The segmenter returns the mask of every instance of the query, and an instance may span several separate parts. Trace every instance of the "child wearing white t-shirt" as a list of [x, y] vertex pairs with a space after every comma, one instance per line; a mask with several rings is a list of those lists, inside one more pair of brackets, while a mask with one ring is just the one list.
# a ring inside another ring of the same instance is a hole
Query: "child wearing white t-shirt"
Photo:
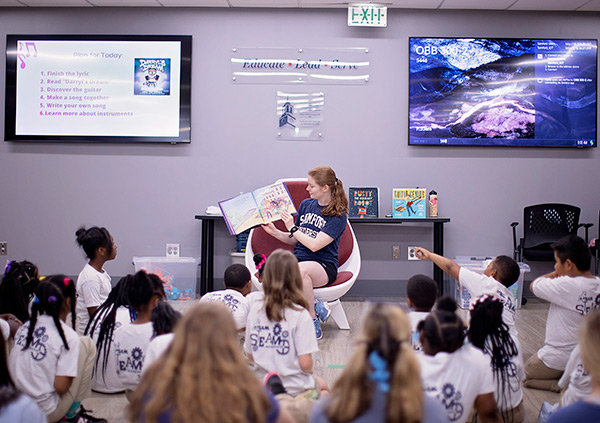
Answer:
[[235, 321], [238, 331], [243, 331], [246, 326], [246, 322], [248, 314], [248, 305], [246, 297], [252, 290], [250, 272], [247, 267], [241, 264], [232, 264], [225, 270], [224, 277], [225, 290], [220, 290], [207, 293], [202, 297], [200, 301], [216, 302], [220, 302], [226, 305], [231, 311]]
[[478, 273], [460, 266], [452, 260], [429, 251], [423, 248], [417, 247], [415, 253], [419, 259], [426, 260], [430, 260], [436, 264], [441, 269], [459, 282], [461, 286], [467, 289], [472, 298], [478, 298], [484, 294], [496, 296], [500, 298], [504, 306], [503, 319], [509, 328], [511, 334], [518, 343], [515, 321], [516, 304], [514, 296], [508, 288], [518, 281], [520, 274], [520, 269], [517, 263], [510, 257], [501, 255], [494, 258], [486, 268], [483, 274]]
[[81, 401], [89, 394], [90, 380], [96, 349], [90, 338], [86, 337], [80, 338], [74, 330], [65, 323], [68, 314], [71, 313], [73, 328], [75, 324], [75, 305], [76, 299], [75, 284], [72, 280], [61, 275], [47, 277], [36, 289], [31, 312], [31, 319], [20, 328], [15, 337], [15, 342], [10, 354], [9, 363], [12, 377], [17, 388], [33, 398], [48, 417], [48, 421], [52, 423], [60, 420], [84, 422], [94, 420], [81, 406]]
[[117, 252], [117, 247], [114, 243], [114, 239], [105, 227], [100, 228], [95, 226], [88, 229], [81, 227], [76, 231], [76, 238], [77, 242], [83, 249], [89, 260], [80, 273], [77, 280], [77, 332], [82, 335], [85, 331], [90, 318], [94, 312], [107, 298], [112, 288], [111, 279], [107, 272], [102, 268], [107, 261], [115, 259]]
[[481, 422], [485, 423], [502, 421], [494, 395], [496, 389], [489, 360], [482, 351], [469, 344], [464, 344], [465, 330], [463, 322], [456, 314], [456, 303], [449, 297], [443, 297], [438, 301], [436, 310], [431, 312], [429, 316], [419, 324], [420, 336], [424, 354], [419, 354], [424, 391], [428, 395], [435, 397], [442, 403], [450, 421], [460, 423], [466, 422], [474, 406]]
[[544, 346], [525, 363], [526, 378], [524, 386], [535, 389], [541, 389], [559, 392], [558, 380], [562, 376], [571, 352], [577, 344], [577, 333], [582, 320], [586, 314], [600, 306], [600, 278], [594, 277], [590, 271], [591, 259], [591, 254], [586, 242], [581, 238], [575, 235], [570, 235], [558, 241], [552, 245], [555, 257], [555, 271], [538, 278], [531, 283], [530, 290], [538, 297], [550, 302], [546, 326], [546, 335]]
[[495, 399], [501, 411], [504, 423], [520, 423], [524, 421], [523, 393], [521, 383], [525, 376], [522, 356], [502, 317], [504, 308], [500, 297], [484, 295], [471, 301], [470, 314], [469, 340], [475, 347], [484, 352], [492, 370], [495, 384]]
[[117, 373], [118, 366], [114, 349], [114, 338], [117, 331], [125, 324], [131, 322], [131, 314], [128, 305], [126, 289], [133, 276], [129, 274], [120, 280], [111, 291], [106, 301], [100, 306], [92, 317], [85, 332], [95, 343], [98, 351], [92, 377], [92, 390], [103, 393], [119, 393], [125, 390]]
[[583, 399], [590, 395], [592, 391], [591, 375], [584, 367], [580, 352], [579, 343], [573, 350], [566, 365], [565, 370], [558, 384], [563, 391], [560, 401], [560, 407], [565, 407]]
[[277, 372], [288, 394], [294, 396], [301, 395], [315, 399], [328, 389], [326, 382], [321, 378], [313, 375], [313, 364], [312, 353], [318, 351], [318, 346], [312, 319], [308, 311], [308, 304], [303, 294], [301, 277], [296, 257], [291, 252], [283, 250], [276, 250], [268, 257], [263, 276], [263, 292], [252, 293], [248, 296], [249, 310], [244, 348], [248, 358], [254, 362], [254, 370], [258, 377], [263, 378], [270, 372]]
[[173, 331], [175, 326], [180, 319], [182, 315], [179, 311], [175, 310], [167, 301], [160, 301], [152, 312], [151, 320], [153, 324], [153, 336], [148, 346], [146, 353], [142, 370], [142, 375], [157, 358], [159, 358], [170, 345], [173, 339]]
[[408, 281], [406, 290], [407, 296], [407, 303], [411, 310], [407, 315], [411, 326], [411, 343], [414, 350], [418, 352], [423, 350], [419, 338], [419, 332], [417, 329], [418, 323], [423, 320], [428, 316], [436, 301], [438, 293], [438, 289], [437, 284], [434, 280], [427, 276], [419, 274], [411, 277]]
[[114, 347], [117, 363], [117, 374], [123, 387], [127, 390], [135, 390], [141, 378], [143, 365], [147, 349], [153, 334], [152, 311], [165, 296], [162, 282], [158, 276], [147, 273], [143, 270], [139, 270], [127, 284], [126, 289], [129, 308], [133, 311], [134, 319], [129, 323], [124, 323], [114, 335]]

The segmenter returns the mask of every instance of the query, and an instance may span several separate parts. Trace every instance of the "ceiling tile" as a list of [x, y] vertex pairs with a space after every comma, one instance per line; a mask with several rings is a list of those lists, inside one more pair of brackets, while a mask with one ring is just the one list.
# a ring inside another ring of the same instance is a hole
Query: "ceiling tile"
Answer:
[[258, 7], [281, 8], [298, 7], [298, 0], [228, 0], [232, 7]]
[[157, 0], [166, 7], [230, 7], [229, 3], [225, 0]]
[[92, 4], [91, 4], [85, 0], [19, 0], [24, 4], [31, 7], [92, 7]]
[[587, 3], [583, 5], [579, 8], [576, 10], [581, 11], [600, 11], [600, 0], [592, 0]]
[[88, 0], [92, 5], [100, 7], [116, 7], [120, 6], [133, 7], [157, 7], [161, 6], [158, 0]]
[[505, 10], [515, 2], [515, 0], [489, 0], [476, 2], [476, 3], [472, 0], [445, 0], [439, 9], [458, 9], [467, 10], [471, 9], [500, 10]]
[[507, 10], [523, 10], [546, 11], [575, 11], [590, 0], [518, 0]]

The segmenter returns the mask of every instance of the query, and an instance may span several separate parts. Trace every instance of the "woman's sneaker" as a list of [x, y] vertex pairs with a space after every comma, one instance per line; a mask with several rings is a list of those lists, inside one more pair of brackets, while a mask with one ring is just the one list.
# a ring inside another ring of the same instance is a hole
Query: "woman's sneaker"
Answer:
[[331, 311], [326, 303], [319, 301], [317, 301], [314, 306], [316, 315], [321, 321], [325, 323], [328, 319], [331, 313]]
[[318, 316], [313, 319], [314, 326], [315, 328], [316, 338], [317, 340], [321, 339], [323, 335], [321, 327]]

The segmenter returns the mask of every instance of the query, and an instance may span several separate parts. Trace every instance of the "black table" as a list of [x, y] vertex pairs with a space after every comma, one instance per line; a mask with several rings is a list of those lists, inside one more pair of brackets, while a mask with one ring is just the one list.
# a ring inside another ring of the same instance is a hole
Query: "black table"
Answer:
[[[215, 220], [219, 220], [224, 221], [222, 215], [215, 215], [202, 214], [194, 217], [202, 222], [201, 249], [200, 290], [201, 295], [214, 290], [214, 224]], [[450, 218], [444, 217], [433, 217], [413, 219], [401, 218], [382, 217], [380, 218], [348, 218], [352, 225], [369, 225], [388, 224], [392, 225], [409, 224], [428, 223], [433, 224], [433, 252], [443, 256], [444, 239], [443, 235], [444, 231], [444, 223], [450, 222]], [[433, 279], [438, 283], [438, 293], [443, 293], [443, 271], [434, 264], [433, 267]]]

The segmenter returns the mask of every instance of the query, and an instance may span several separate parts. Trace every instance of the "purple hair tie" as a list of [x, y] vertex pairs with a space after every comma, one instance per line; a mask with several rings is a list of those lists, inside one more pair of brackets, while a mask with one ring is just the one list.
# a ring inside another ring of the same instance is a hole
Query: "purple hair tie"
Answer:
[[12, 261], [8, 261], [5, 268], [4, 276], [5, 278], [8, 274], [12, 266], [15, 262], [14, 260], [10, 260]]
[[57, 300], [56, 296], [51, 296], [48, 298], [48, 302], [51, 303], [53, 303], [57, 301]]

